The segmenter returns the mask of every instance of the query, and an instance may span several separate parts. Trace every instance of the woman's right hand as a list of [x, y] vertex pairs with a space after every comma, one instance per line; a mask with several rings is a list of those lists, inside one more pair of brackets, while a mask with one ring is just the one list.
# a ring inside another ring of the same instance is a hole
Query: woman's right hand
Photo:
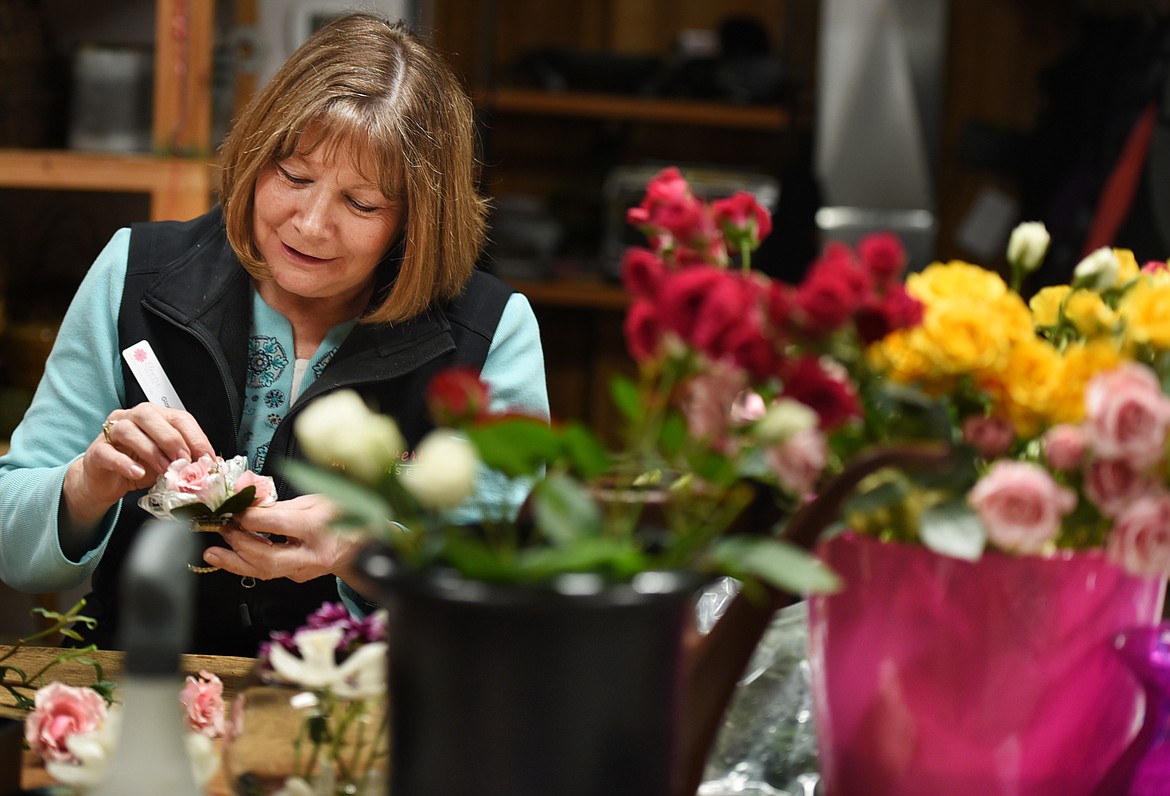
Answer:
[[143, 403], [128, 409], [119, 409], [112, 411], [82, 457], [72, 464], [66, 474], [63, 492], [66, 523], [75, 528], [91, 527], [97, 524], [113, 504], [130, 491], [150, 487], [172, 461], [182, 458], [193, 460], [204, 454], [215, 455], [213, 447], [193, 416], [184, 411]]

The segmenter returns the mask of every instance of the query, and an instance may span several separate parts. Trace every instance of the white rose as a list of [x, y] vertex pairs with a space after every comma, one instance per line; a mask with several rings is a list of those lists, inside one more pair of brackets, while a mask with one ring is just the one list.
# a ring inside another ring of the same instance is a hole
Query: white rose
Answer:
[[477, 468], [479, 459], [469, 441], [447, 429], [437, 429], [424, 438], [417, 449], [413, 462], [402, 470], [401, 480], [404, 486], [426, 507], [434, 509], [454, 508], [474, 493]]
[[1050, 243], [1050, 236], [1043, 222], [1023, 222], [1015, 227], [1010, 236], [1007, 251], [1007, 257], [1010, 263], [1026, 272], [1033, 272], [1039, 267], [1045, 256]]
[[297, 437], [307, 457], [322, 465], [340, 465], [357, 478], [371, 483], [379, 480], [399, 457], [406, 444], [393, 418], [370, 411], [356, 391], [341, 390], [312, 402], [297, 416], [294, 427]]
[[781, 398], [770, 405], [756, 427], [757, 432], [763, 441], [771, 443], [781, 443], [793, 437], [800, 432], [815, 428], [818, 423], [818, 417], [815, 411], [801, 402], [786, 398]]
[[1073, 283], [1075, 287], [1082, 287], [1099, 292], [1115, 285], [1119, 276], [1120, 265], [1112, 248], [1106, 246], [1098, 248], [1083, 259], [1074, 270], [1074, 278]]

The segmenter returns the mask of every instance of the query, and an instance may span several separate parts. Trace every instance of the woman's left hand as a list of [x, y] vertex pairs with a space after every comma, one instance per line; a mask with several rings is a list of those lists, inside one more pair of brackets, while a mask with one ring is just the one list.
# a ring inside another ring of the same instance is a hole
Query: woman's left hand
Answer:
[[[304, 495], [263, 508], [251, 508], [235, 516], [234, 522], [220, 532], [229, 547], [210, 547], [204, 553], [204, 562], [235, 574], [264, 580], [282, 578], [303, 582], [325, 575], [337, 575], [346, 571], [364, 540], [358, 535], [340, 533], [329, 526], [336, 516], [335, 506], [322, 495]], [[269, 534], [287, 537], [285, 542], [275, 542], [259, 534]]]

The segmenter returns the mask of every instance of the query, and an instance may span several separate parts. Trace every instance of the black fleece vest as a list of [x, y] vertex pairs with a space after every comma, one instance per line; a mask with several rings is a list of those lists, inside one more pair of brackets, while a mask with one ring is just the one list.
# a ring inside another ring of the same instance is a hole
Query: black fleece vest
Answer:
[[[226, 458], [240, 454], [238, 442], [244, 396], [251, 309], [250, 278], [228, 245], [219, 209], [191, 221], [139, 224], [132, 227], [127, 278], [118, 323], [120, 348], [148, 339], [186, 408], [196, 418], [218, 452]], [[312, 400], [342, 387], [358, 391], [370, 406], [395, 417], [411, 449], [432, 428], [423, 399], [427, 383], [438, 371], [458, 365], [481, 369], [511, 289], [493, 277], [477, 272], [460, 298], [402, 324], [357, 324], [317, 380], [310, 384], [274, 432], [263, 472], [276, 476], [280, 498], [294, 497], [295, 491], [273, 471], [281, 460], [301, 457], [292, 429], [294, 417]], [[221, 571], [197, 576], [197, 604], [191, 653], [252, 656], [273, 630], [295, 630], [322, 602], [338, 600], [336, 580], [330, 576], [299, 584], [288, 580], [258, 581], [249, 589], [240, 577]], [[148, 515], [136, 505], [141, 493], [127, 495], [104, 557], [94, 573], [87, 611], [100, 622], [84, 639], [105, 648], [118, 648], [118, 580], [130, 545]], [[124, 367], [127, 407], [147, 400], [133, 375]]]

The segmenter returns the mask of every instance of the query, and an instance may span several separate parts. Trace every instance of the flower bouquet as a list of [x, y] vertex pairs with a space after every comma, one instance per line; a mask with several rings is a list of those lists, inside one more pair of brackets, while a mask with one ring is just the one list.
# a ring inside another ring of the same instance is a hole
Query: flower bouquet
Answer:
[[1070, 284], [1043, 288], [1026, 301], [1018, 289], [1047, 248], [1047, 232], [1038, 224], [1018, 227], [1009, 246], [1010, 284], [994, 272], [963, 262], [936, 263], [907, 278], [907, 291], [924, 305], [922, 324], [895, 332], [867, 349], [867, 365], [915, 410], [883, 414], [875, 401], [866, 424], [877, 433], [937, 439], [955, 447], [951, 467], [928, 473], [884, 471], [871, 475], [845, 509], [848, 532], [821, 543], [821, 554], [848, 585], [839, 595], [811, 599], [812, 653], [822, 765], [829, 792], [1079, 794], [1123, 792], [1125, 772], [1118, 768], [1142, 718], [1142, 694], [1112, 646], [1119, 632], [1158, 619], [1170, 566], [1170, 515], [1167, 511], [1168, 352], [1157, 303], [1170, 298], [1170, 274], [1160, 262], [1140, 268], [1129, 251], [1102, 248], [1080, 263]]

